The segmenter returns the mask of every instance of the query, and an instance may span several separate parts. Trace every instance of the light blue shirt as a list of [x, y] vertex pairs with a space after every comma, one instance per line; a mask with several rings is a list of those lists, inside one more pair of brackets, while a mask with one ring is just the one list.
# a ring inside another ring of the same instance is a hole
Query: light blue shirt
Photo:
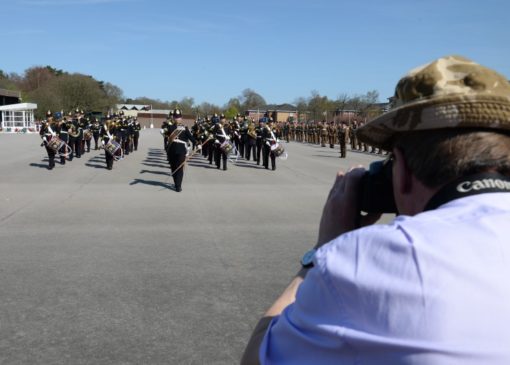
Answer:
[[261, 345], [259, 354], [262, 364], [460, 364], [510, 364], [510, 193], [489, 193], [454, 200], [434, 210], [421, 213], [413, 217], [400, 216], [388, 225], [374, 225], [341, 235], [320, 249], [315, 256], [314, 268], [310, 270], [298, 290], [295, 303], [287, 307], [281, 315], [273, 319]]

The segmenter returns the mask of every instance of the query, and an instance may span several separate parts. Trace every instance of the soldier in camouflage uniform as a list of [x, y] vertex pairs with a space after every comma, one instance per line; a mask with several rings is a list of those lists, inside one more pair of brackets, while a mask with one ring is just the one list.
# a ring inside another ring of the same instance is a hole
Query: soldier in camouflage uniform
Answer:
[[334, 120], [329, 123], [329, 125], [327, 128], [327, 134], [330, 148], [334, 148], [336, 132], [336, 128]]
[[326, 147], [326, 142], [328, 139], [328, 127], [325, 120], [323, 121], [322, 121], [319, 127], [320, 137], [320, 141], [321, 147]]
[[346, 158], [346, 148], [348, 132], [348, 128], [344, 122], [343, 121], [337, 129], [337, 136], [340, 148], [340, 158]]
[[357, 128], [357, 121], [352, 121], [349, 130], [350, 133], [349, 136], [351, 144], [351, 149], [353, 150], [357, 150], [359, 149], [358, 142], [356, 134]]
[[296, 141], [296, 126], [294, 122], [293, 122], [291, 123], [290, 124], [290, 137], [292, 141]]

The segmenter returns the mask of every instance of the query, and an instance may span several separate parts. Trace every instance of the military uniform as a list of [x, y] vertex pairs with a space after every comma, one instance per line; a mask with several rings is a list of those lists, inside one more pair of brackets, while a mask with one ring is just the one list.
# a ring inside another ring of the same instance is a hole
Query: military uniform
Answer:
[[55, 157], [56, 153], [53, 149], [48, 146], [48, 144], [55, 135], [56, 137], [56, 133], [54, 129], [57, 125], [53, 122], [53, 118], [50, 110], [46, 114], [47, 119], [41, 126], [39, 133], [41, 138], [43, 141], [42, 146], [44, 146], [46, 150], [48, 156], [49, 162], [48, 169], [51, 170], [55, 167]]
[[354, 150], [358, 150], [359, 148], [356, 134], [357, 126], [357, 122], [355, 121], [353, 121], [350, 127], [350, 131], [349, 129], [350, 134], [349, 136], [351, 144], [351, 149]]
[[259, 120], [259, 126], [255, 128], [256, 134], [256, 157], [257, 165], [261, 164], [260, 163], [260, 156], [262, 151], [263, 145], [263, 138], [262, 134], [264, 127], [265, 129], [265, 123], [269, 120], [267, 119], [269, 118], [265, 117]]
[[[245, 152], [240, 152], [244, 149], [244, 145], [243, 143], [243, 148], [241, 148], [241, 141], [240, 126], [239, 121], [236, 119], [230, 123], [230, 136], [233, 142], [238, 153], [242, 158]], [[238, 118], [240, 118], [240, 115], [238, 115]]]
[[85, 152], [90, 152], [91, 142], [93, 135], [92, 136], [91, 125], [90, 121], [87, 117], [87, 119], [83, 118], [82, 121], [83, 134], [82, 147], [82, 151]]
[[76, 158], [81, 158], [82, 152], [83, 129], [81, 121], [81, 118], [79, 110], [75, 110], [75, 116], [72, 122], [73, 126], [72, 127], [72, 147]]
[[94, 141], [95, 144], [94, 149], [94, 150], [98, 150], [99, 148], [99, 144], [98, 146], [99, 141], [100, 131], [101, 127], [99, 123], [96, 118], [93, 118], [92, 123], [90, 127]]
[[[114, 140], [115, 132], [115, 127], [113, 122], [107, 120], [101, 128], [100, 131], [100, 137], [103, 145], [106, 146], [110, 142]], [[105, 156], [106, 168], [111, 171], [113, 168], [114, 157], [105, 147]]]
[[333, 120], [332, 120], [327, 128], [327, 132], [329, 143], [330, 148], [334, 148], [336, 132], [336, 127]]
[[345, 158], [346, 156], [346, 146], [348, 133], [348, 129], [344, 123], [343, 123], [338, 127], [337, 132], [338, 141], [340, 146], [340, 158]]
[[214, 131], [215, 143], [214, 142], [215, 148], [215, 153], [214, 158], [217, 169], [220, 169], [220, 165], [221, 159], [223, 162], [223, 170], [227, 170], [227, 155], [221, 146], [225, 142], [229, 141], [230, 139], [229, 135], [230, 131], [228, 125], [222, 125], [225, 123], [225, 119], [222, 114], [220, 117], [220, 122], [215, 125]]
[[211, 141], [207, 144], [207, 157], [209, 162], [212, 166], [213, 159], [214, 161], [216, 147], [215, 138], [215, 132], [216, 126], [220, 121], [219, 116], [215, 113], [211, 119], [211, 125], [209, 131], [211, 137]]
[[175, 188], [176, 193], [182, 191], [182, 183], [187, 152], [187, 143], [189, 142], [194, 143], [194, 138], [189, 129], [184, 127], [180, 122], [182, 118], [181, 112], [178, 108], [173, 111], [174, 124], [169, 127], [168, 130], [169, 131], [167, 152]]
[[272, 170], [276, 170], [276, 158], [274, 154], [271, 149], [271, 146], [277, 143], [276, 131], [273, 127], [272, 123], [270, 121], [269, 124], [262, 129], [263, 149], [263, 165], [265, 169], [269, 169], [269, 159], [271, 159]]
[[248, 122], [247, 117], [244, 117], [240, 123], [240, 146], [239, 150], [240, 156], [244, 158], [245, 157], [245, 153], [247, 149], [248, 135], [248, 127], [249, 123]]
[[248, 162], [249, 161], [251, 156], [253, 156], [253, 161], [257, 161], [256, 152], [257, 137], [257, 133], [255, 125], [253, 121], [249, 121], [246, 134], [247, 136], [245, 148], [245, 158]]
[[60, 162], [63, 166], [66, 162], [67, 147], [69, 141], [68, 126], [65, 120], [65, 119], [58, 124], [57, 133], [59, 137], [64, 143], [64, 145], [60, 148], [59, 153], [60, 158]]
[[298, 142], [302, 142], [303, 129], [303, 125], [301, 123], [296, 126], [296, 141]]
[[320, 141], [321, 147], [326, 147], [326, 142], [328, 139], [328, 128], [325, 121], [323, 121], [318, 129], [320, 129]]

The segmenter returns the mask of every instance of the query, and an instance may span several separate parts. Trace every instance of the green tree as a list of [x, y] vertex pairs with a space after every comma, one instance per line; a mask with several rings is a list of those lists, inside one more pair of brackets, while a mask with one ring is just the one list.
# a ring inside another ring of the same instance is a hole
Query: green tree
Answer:
[[224, 114], [227, 119], [231, 119], [235, 117], [239, 112], [239, 110], [234, 106], [230, 106], [225, 112]]
[[0, 88], [10, 90], [17, 90], [17, 88], [14, 82], [10, 79], [9, 75], [2, 70], [0, 70]]
[[224, 107], [225, 111], [225, 116], [230, 119], [234, 117], [241, 112], [242, 108], [240, 100], [237, 98], [231, 98]]

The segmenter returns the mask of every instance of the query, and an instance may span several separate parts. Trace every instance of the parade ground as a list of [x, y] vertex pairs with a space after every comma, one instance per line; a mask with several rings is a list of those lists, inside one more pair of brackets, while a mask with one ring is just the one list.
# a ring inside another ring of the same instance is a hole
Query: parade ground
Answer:
[[192, 158], [185, 171], [182, 193], [175, 192], [159, 129], [141, 131], [139, 149], [114, 165], [112, 172], [106, 169], [102, 150], [86, 153], [77, 159], [49, 170], [46, 153], [38, 135], [0, 134], [0, 364], [237, 364], [255, 323], [297, 272], [301, 255], [315, 244], [322, 208], [337, 171], [358, 164], [366, 165], [382, 156], [348, 150], [347, 159], [339, 159], [339, 149], [292, 142], [284, 144], [289, 156], [286, 161], [277, 160], [277, 171], [272, 171], [243, 160], [229, 164], [227, 171], [218, 170], [199, 155]]

